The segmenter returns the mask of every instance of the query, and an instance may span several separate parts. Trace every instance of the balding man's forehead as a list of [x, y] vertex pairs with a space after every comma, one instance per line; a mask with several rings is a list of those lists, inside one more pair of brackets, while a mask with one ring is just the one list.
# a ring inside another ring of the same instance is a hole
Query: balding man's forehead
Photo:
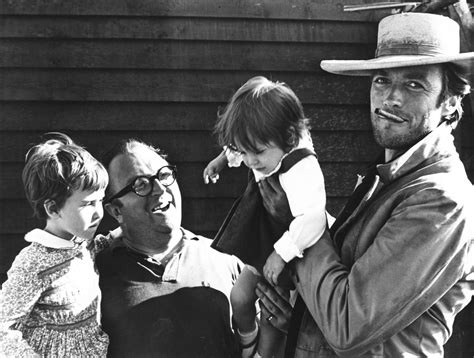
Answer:
[[111, 187], [117, 190], [130, 183], [138, 176], [143, 175], [153, 175], [163, 166], [169, 163], [156, 152], [145, 146], [139, 145], [134, 145], [125, 152], [118, 155], [110, 162], [108, 169], [110, 179]]
[[109, 189], [116, 189], [112, 191], [119, 190], [120, 183], [127, 180], [126, 175], [125, 164], [124, 164], [128, 157], [126, 154], [120, 153], [111, 160], [107, 169], [109, 176]]

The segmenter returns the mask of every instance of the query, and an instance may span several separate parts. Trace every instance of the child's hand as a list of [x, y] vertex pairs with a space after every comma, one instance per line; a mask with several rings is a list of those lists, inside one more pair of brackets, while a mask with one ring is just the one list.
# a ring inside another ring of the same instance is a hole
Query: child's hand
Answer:
[[268, 282], [275, 286], [278, 284], [278, 278], [281, 273], [285, 267], [286, 263], [276, 251], [274, 250], [268, 257], [264, 266], [263, 271], [265, 277]]
[[212, 162], [210, 162], [206, 168], [204, 170], [203, 174], [204, 182], [205, 184], [209, 184], [209, 182], [215, 184], [219, 178], [219, 175], [217, 171], [216, 172], [216, 167], [212, 165]]
[[222, 153], [210, 162], [206, 167], [203, 172], [203, 176], [204, 182], [205, 184], [209, 184], [210, 181], [211, 183], [215, 184], [219, 178], [219, 174], [225, 166], [227, 163], [227, 159], [224, 153], [222, 151]]

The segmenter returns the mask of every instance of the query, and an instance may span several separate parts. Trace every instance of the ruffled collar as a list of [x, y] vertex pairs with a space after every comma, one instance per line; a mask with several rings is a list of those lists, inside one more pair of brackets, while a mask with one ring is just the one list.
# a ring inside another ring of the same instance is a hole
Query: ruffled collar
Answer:
[[71, 240], [63, 239], [44, 230], [40, 229], [35, 229], [25, 234], [25, 240], [28, 242], [34, 242], [42, 245], [49, 248], [60, 249], [68, 249], [75, 248], [85, 240], [80, 238], [75, 237]]

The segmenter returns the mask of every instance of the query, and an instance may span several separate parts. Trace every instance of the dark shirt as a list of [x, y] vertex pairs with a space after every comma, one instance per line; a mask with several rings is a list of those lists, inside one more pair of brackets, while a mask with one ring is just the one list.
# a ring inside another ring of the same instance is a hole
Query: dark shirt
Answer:
[[220, 253], [209, 247], [210, 240], [186, 232], [182, 245], [163, 266], [147, 257], [132, 251], [119, 242], [110, 249], [102, 252], [96, 260], [100, 275], [100, 285], [102, 292], [102, 319], [103, 329], [111, 336], [108, 357], [239, 357], [238, 346], [230, 322], [230, 306], [228, 296], [241, 268], [241, 263], [236, 257]]

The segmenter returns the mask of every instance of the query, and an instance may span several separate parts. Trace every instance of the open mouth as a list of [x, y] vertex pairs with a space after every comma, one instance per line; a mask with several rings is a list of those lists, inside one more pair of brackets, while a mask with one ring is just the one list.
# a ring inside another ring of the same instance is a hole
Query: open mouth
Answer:
[[381, 117], [397, 123], [402, 123], [406, 121], [405, 119], [389, 112], [383, 110], [379, 108], [374, 109], [374, 113]]
[[156, 206], [153, 207], [152, 210], [153, 213], [161, 212], [165, 212], [166, 211], [171, 207], [171, 203], [169, 202], [163, 202], [165, 203], [160, 203]]

